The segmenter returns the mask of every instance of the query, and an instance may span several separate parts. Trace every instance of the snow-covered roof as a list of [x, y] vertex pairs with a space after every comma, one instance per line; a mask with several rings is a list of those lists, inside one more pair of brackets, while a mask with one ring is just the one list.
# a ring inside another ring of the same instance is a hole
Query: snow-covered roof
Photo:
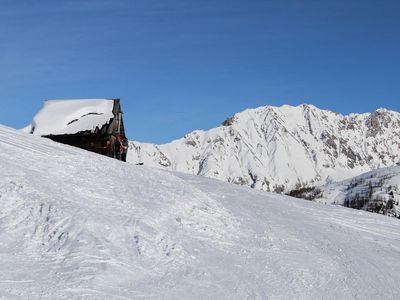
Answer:
[[110, 119], [114, 118], [113, 110], [114, 104], [114, 100], [100, 99], [77, 99], [75, 100], [51, 100], [45, 101], [44, 105], [40, 111], [35, 116], [31, 125], [31, 131], [36, 135], [49, 135], [74, 134], [83, 131], [94, 131], [97, 127], [100, 128], [105, 124], [109, 123]]

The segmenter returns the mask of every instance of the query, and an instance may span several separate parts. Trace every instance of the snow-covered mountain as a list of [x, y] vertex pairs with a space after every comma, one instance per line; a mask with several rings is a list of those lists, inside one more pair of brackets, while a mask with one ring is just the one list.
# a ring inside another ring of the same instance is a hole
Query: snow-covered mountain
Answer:
[[400, 166], [394, 166], [390, 167], [377, 169], [346, 180], [340, 182], [328, 184], [317, 188], [320, 191], [314, 201], [326, 203], [338, 204], [348, 207], [380, 213], [400, 218]]
[[45, 139], [0, 126], [0, 299], [290, 299], [397, 299], [400, 292], [400, 238], [400, 223], [395, 219], [336, 206], [330, 206], [237, 186], [202, 177], [132, 165]]
[[279, 107], [269, 106], [245, 110], [224, 121], [222, 126], [206, 131], [195, 131], [180, 139], [167, 144], [159, 145], [131, 142], [127, 161], [134, 163], [143, 163], [149, 166], [159, 167], [218, 179], [268, 191], [282, 192], [306, 186], [311, 186], [335, 180], [342, 180], [381, 167], [390, 166], [400, 161], [400, 113], [384, 109], [380, 109], [372, 113], [343, 115], [304, 104], [296, 107], [286, 105]]

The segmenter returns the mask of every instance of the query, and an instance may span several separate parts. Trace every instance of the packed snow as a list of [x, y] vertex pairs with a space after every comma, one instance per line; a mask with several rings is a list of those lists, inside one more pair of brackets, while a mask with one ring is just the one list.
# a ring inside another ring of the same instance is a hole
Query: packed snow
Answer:
[[180, 139], [160, 145], [131, 142], [128, 161], [166, 169], [204, 176], [268, 191], [285, 192], [303, 187], [313, 186], [352, 177], [380, 167], [391, 166], [400, 161], [400, 113], [383, 109], [379, 109], [373, 113], [342, 115], [310, 105], [303, 104], [295, 107], [287, 105], [279, 107], [267, 106], [243, 111], [226, 120], [222, 126], [206, 131], [197, 130]]
[[103, 125], [108, 124], [112, 118], [114, 118], [113, 112], [114, 100], [98, 99], [77, 99], [75, 100], [49, 100], [45, 102], [42, 108], [35, 116], [31, 125], [25, 128], [24, 131], [43, 136], [48, 135], [73, 134], [83, 131], [93, 131], [97, 129], [101, 129]]
[[397, 299], [400, 292], [400, 224], [397, 219], [336, 206], [329, 206], [229, 184], [215, 180], [181, 173], [132, 165], [0, 126], [0, 298], [13, 299], [127, 299], [138, 298], [169, 299]]

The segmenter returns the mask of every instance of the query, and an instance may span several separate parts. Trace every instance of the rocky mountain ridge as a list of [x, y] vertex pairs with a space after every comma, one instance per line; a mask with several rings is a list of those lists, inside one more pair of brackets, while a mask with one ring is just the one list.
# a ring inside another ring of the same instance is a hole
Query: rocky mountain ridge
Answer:
[[322, 110], [312, 105], [303, 104], [298, 106], [285, 105], [280, 107], [268, 106], [245, 110], [225, 120], [222, 125], [207, 131], [197, 130], [186, 135], [182, 138], [163, 145], [147, 144], [134, 141], [130, 142], [130, 150], [127, 161], [214, 178], [262, 190], [277, 192], [287, 192], [294, 189], [345, 179], [378, 168], [394, 165], [400, 161], [400, 113], [384, 109], [380, 109], [371, 113], [343, 115], [326, 110]]

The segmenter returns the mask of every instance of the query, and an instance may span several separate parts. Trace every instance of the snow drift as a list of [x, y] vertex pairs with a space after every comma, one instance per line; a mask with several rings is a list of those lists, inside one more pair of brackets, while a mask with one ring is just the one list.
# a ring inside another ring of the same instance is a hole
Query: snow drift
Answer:
[[0, 126], [0, 298], [43, 299], [130, 299], [134, 298], [177, 299], [352, 299], [397, 299], [399, 292], [400, 223], [396, 219], [335, 206], [329, 206], [232, 185], [210, 179], [127, 164], [88, 152]]

